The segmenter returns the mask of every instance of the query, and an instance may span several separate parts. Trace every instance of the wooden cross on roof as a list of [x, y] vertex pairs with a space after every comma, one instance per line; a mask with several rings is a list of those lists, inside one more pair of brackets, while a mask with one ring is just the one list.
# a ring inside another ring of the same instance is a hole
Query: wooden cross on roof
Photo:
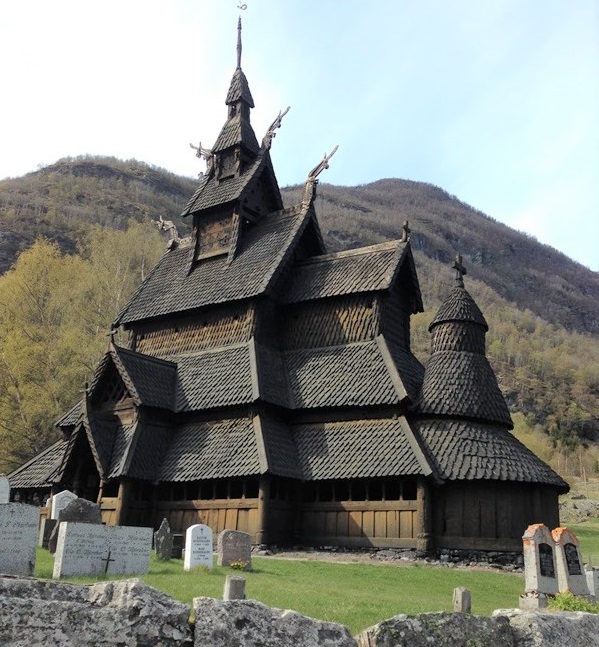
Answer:
[[452, 267], [456, 270], [455, 280], [457, 285], [463, 288], [464, 286], [463, 276], [467, 273], [466, 269], [462, 263], [462, 256], [457, 253], [454, 263]]
[[409, 228], [409, 224], [408, 220], [405, 220], [402, 227], [402, 235], [400, 241], [401, 242], [408, 242], [410, 239], [410, 235], [411, 229]]

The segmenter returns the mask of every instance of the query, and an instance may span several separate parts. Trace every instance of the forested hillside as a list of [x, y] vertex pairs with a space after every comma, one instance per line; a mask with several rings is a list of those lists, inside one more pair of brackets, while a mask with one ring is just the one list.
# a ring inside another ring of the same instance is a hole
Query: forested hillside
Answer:
[[[62, 160], [35, 173], [0, 182], [0, 271], [6, 272], [0, 279], [0, 472], [29, 457], [56, 437], [51, 423], [80, 397], [79, 391], [107, 345], [110, 321], [165, 248], [166, 240], [151, 222], [160, 216], [174, 221], [182, 234], [190, 225], [177, 217], [198, 183], [134, 161], [86, 157]], [[428, 324], [453, 283], [451, 264], [456, 253], [461, 253], [467, 268], [466, 286], [482, 308], [489, 325], [488, 353], [513, 414], [518, 434], [563, 473], [589, 473], [599, 467], [599, 275], [548, 247], [489, 218], [436, 187], [420, 183], [389, 179], [358, 187], [318, 186], [317, 209], [325, 241], [332, 251], [399, 237], [403, 220], [408, 220], [426, 312], [413, 318], [413, 347], [424, 363], [429, 351]], [[286, 204], [299, 199], [301, 186], [283, 190]]]

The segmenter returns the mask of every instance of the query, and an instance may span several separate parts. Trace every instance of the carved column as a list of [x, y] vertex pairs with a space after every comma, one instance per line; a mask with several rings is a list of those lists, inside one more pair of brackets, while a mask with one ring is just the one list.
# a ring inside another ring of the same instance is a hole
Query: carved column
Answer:
[[258, 499], [258, 515], [256, 535], [256, 542], [259, 544], [267, 544], [268, 542], [269, 505], [270, 497], [270, 476], [262, 476], [260, 480]]
[[122, 478], [119, 483], [118, 495], [115, 514], [115, 525], [126, 525], [126, 521], [128, 509], [130, 484], [127, 479]]
[[431, 495], [429, 486], [427, 482], [424, 478], [419, 478], [417, 482], [417, 505], [418, 509], [417, 516], [416, 534], [417, 542], [417, 549], [423, 551], [430, 551], [433, 546], [432, 524], [431, 505]]

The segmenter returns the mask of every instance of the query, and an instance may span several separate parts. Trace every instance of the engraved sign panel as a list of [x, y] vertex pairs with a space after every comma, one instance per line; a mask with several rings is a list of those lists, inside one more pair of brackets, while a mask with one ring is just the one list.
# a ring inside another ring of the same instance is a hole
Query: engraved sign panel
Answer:
[[197, 524], [187, 528], [186, 535], [184, 565], [184, 570], [190, 570], [198, 566], [204, 566], [210, 569], [213, 569], [213, 534], [210, 527], [202, 524]]
[[39, 518], [39, 511], [37, 507], [20, 503], [7, 503], [0, 506], [0, 573], [14, 575], [31, 576], [34, 570]]
[[113, 527], [93, 524], [72, 522], [60, 522], [53, 574], [53, 578], [82, 575], [117, 574], [142, 574], [148, 571], [152, 544], [152, 528], [117, 526]]
[[579, 559], [577, 546], [571, 543], [566, 543], [564, 546], [564, 553], [565, 555], [567, 568], [569, 575], [581, 575], [582, 573], [581, 565]]
[[541, 543], [538, 545], [540, 576], [554, 578], [555, 576], [555, 569], [554, 562], [553, 547], [546, 543]]

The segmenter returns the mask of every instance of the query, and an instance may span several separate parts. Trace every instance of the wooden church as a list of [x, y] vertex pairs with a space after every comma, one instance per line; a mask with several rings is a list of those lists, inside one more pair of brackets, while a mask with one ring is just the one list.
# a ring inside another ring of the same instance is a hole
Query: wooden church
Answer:
[[208, 523], [216, 533], [226, 528], [248, 531], [256, 544], [400, 547], [430, 550], [440, 548], [520, 550], [523, 531], [533, 521], [558, 526], [558, 495], [569, 488], [558, 475], [513, 437], [511, 417], [485, 353], [486, 320], [464, 286], [462, 262], [455, 262], [456, 283], [431, 324], [432, 353], [425, 369], [410, 350], [410, 318], [423, 308], [407, 225], [401, 240], [335, 253], [326, 253], [314, 207], [319, 172], [327, 165], [328, 157], [309, 174], [300, 204], [284, 208], [269, 152], [281, 114], [259, 143], [249, 120], [254, 101], [241, 64], [241, 41], [238, 35], [237, 65], [226, 97], [227, 119], [211, 151], [202, 150], [209, 167], [181, 215], [194, 221], [190, 240], [172, 239], [170, 247], [113, 323], [129, 334], [127, 348], [111, 343], [81, 401], [57, 422], [64, 438], [9, 476], [15, 497], [28, 501], [67, 489], [100, 504], [104, 523], [158, 526], [165, 516], [178, 533], [195, 523]]

